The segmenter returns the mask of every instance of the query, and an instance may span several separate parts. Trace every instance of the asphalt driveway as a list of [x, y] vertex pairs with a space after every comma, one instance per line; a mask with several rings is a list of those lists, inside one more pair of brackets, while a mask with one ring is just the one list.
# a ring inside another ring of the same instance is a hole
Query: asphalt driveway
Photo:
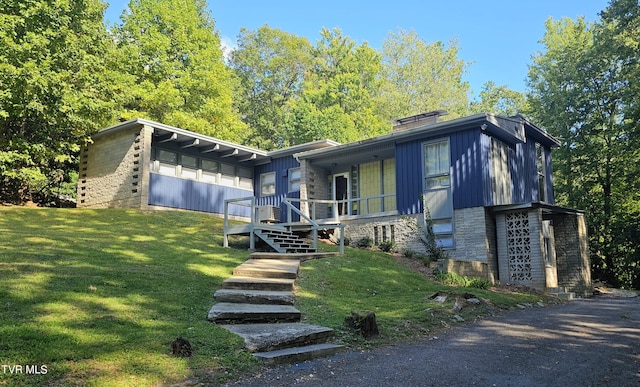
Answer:
[[628, 298], [615, 298], [598, 296], [587, 300], [578, 300], [563, 304], [508, 312], [503, 315], [460, 327], [442, 335], [413, 343], [382, 348], [367, 352], [350, 352], [323, 359], [269, 369], [256, 377], [239, 381], [233, 384], [237, 386], [285, 386], [294, 385], [317, 386], [467, 386], [471, 385], [490, 386], [640, 386], [640, 297]]

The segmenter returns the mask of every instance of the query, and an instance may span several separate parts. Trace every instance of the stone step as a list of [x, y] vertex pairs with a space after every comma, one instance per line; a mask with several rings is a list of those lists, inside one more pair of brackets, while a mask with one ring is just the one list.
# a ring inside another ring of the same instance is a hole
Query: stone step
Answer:
[[268, 364], [295, 362], [299, 362], [332, 355], [344, 349], [344, 346], [333, 344], [315, 344], [306, 346], [282, 349], [268, 352], [259, 352], [252, 354], [256, 357]]
[[336, 252], [323, 252], [301, 253], [285, 253], [263, 252], [255, 252], [250, 255], [251, 259], [298, 259], [302, 261], [319, 258], [324, 258], [336, 256], [340, 254]]
[[568, 301], [574, 300], [575, 298], [575, 293], [573, 292], [567, 292], [565, 287], [557, 287], [555, 288], [547, 288], [547, 292], [552, 295], [557, 297], [561, 300]]
[[226, 289], [220, 289], [215, 292], [213, 296], [216, 302], [255, 304], [266, 304], [289, 305], [293, 305], [294, 301], [293, 293], [289, 291], [278, 291], [256, 290]]
[[234, 269], [233, 274], [237, 276], [260, 278], [283, 278], [296, 279], [300, 265], [300, 261], [295, 259], [250, 259], [245, 262]]
[[223, 281], [221, 288], [226, 289], [257, 290], [282, 291], [292, 291], [293, 289], [294, 279], [284, 278], [260, 278], [241, 276], [233, 276]]
[[217, 323], [223, 322], [246, 323], [262, 323], [285, 322], [296, 322], [300, 320], [302, 314], [295, 307], [288, 305], [250, 304], [228, 303], [216, 303], [210, 310], [208, 314], [208, 320]]
[[251, 352], [265, 352], [294, 347], [325, 343], [326, 341], [334, 336], [334, 331], [329, 328], [303, 323], [279, 323], [275, 324], [252, 324], [222, 325], [222, 327], [240, 336], [244, 339], [247, 350]]

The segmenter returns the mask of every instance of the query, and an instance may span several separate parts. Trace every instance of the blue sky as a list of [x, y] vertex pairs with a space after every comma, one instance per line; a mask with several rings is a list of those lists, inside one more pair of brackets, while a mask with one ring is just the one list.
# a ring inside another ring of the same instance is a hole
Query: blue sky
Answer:
[[[583, 16], [590, 21], [596, 20], [600, 11], [607, 7], [609, 0], [456, 0], [442, 1], [426, 0], [366, 1], [330, 0], [316, 1], [294, 0], [232, 0], [222, 1], [208, 0], [210, 12], [216, 22], [216, 28], [225, 44], [233, 46], [241, 27], [253, 30], [265, 24], [307, 38], [313, 43], [317, 41], [322, 27], [330, 28], [337, 27], [347, 36], [359, 43], [366, 42], [378, 50], [390, 31], [396, 32], [400, 29], [416, 31], [422, 39], [428, 42], [439, 41], [447, 42], [456, 37], [460, 49], [459, 58], [472, 63], [468, 68], [464, 79], [469, 82], [474, 95], [480, 92], [482, 85], [489, 80], [519, 91], [526, 91], [525, 81], [532, 54], [542, 48], [538, 42], [545, 32], [544, 23], [549, 16], [555, 19]], [[128, 4], [128, 0], [105, 0], [110, 4], [105, 18], [112, 22], [119, 22], [119, 16]]]

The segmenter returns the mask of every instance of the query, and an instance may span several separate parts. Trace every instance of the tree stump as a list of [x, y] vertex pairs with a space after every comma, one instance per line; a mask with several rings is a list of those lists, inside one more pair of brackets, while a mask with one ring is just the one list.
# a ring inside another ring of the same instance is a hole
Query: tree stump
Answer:
[[378, 335], [379, 334], [378, 325], [377, 327], [376, 317], [374, 312], [368, 312], [360, 313], [352, 311], [350, 316], [345, 317], [345, 326], [354, 332], [361, 335], [366, 338]]
[[171, 343], [171, 347], [170, 354], [177, 357], [189, 357], [192, 355], [193, 351], [192, 347], [189, 341], [181, 337], [179, 337]]

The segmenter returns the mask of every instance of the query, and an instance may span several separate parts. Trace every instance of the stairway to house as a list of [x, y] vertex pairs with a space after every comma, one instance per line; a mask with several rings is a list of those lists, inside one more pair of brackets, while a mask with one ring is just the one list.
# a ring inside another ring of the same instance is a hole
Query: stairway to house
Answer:
[[300, 361], [333, 354], [344, 347], [327, 342], [335, 335], [332, 329], [315, 325], [300, 323], [301, 313], [294, 307], [293, 286], [298, 274], [301, 259], [318, 254], [308, 254], [297, 252], [293, 254], [279, 253], [253, 253], [250, 259], [234, 269], [233, 276], [224, 281], [221, 288], [214, 293], [215, 304], [208, 313], [209, 320], [244, 338], [246, 349], [262, 360], [270, 363]]
[[259, 238], [265, 242], [278, 253], [313, 253], [317, 250], [301, 239], [295, 234], [284, 228], [280, 230], [271, 228], [265, 229], [255, 228], [255, 233]]

